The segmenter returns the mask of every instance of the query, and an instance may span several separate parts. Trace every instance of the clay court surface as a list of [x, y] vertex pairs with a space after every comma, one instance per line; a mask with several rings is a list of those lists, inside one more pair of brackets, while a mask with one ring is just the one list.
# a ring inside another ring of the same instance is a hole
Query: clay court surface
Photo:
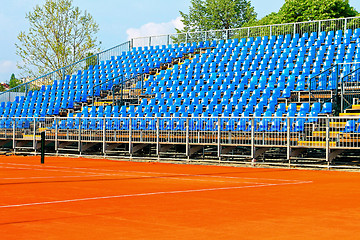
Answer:
[[360, 229], [360, 173], [328, 171], [313, 171], [282, 169], [270, 169], [185, 165], [157, 163], [142, 163], [76, 158], [47, 157], [45, 165], [41, 165], [39, 157], [4, 157], [0, 158], [0, 239], [187, 239], [359, 239]]

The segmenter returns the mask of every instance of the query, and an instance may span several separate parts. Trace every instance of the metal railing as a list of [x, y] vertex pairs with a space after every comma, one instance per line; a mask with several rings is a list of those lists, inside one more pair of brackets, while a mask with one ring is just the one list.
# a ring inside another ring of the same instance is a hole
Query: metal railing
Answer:
[[79, 70], [85, 70], [91, 65], [96, 65], [101, 61], [108, 60], [113, 56], [120, 55], [121, 52], [128, 51], [134, 47], [154, 46], [167, 44], [195, 42], [210, 40], [216, 40], [234, 38], [245, 38], [261, 36], [281, 35], [288, 34], [294, 35], [297, 34], [301, 35], [306, 32], [311, 32], [332, 31], [360, 28], [360, 17], [353, 17], [351, 18], [345, 18], [304, 22], [294, 23], [278, 24], [265, 26], [247, 27], [232, 29], [203, 31], [182, 33], [162, 35], [146, 37], [134, 38], [129, 41], [88, 57], [70, 65], [40, 77], [26, 82], [16, 87], [0, 93], [3, 99], [10, 100], [14, 92], [23, 94], [30, 90], [37, 90], [43, 85], [49, 85], [55, 80], [59, 80], [64, 79], [66, 75], [70, 75]]
[[322, 102], [320, 103], [329, 102], [333, 102], [333, 109], [335, 109], [335, 113], [337, 116], [340, 111], [338, 105], [339, 107], [339, 73], [340, 71], [339, 64], [335, 64], [335, 65], [329, 68], [324, 70], [320, 73], [313, 76], [309, 75], [308, 85], [307, 83], [309, 103], [314, 102]]
[[[115, 77], [110, 78], [102, 82], [91, 87], [90, 91], [91, 93], [91, 104], [89, 105], [94, 105], [95, 101], [96, 95], [100, 96], [102, 91], [108, 91], [111, 95], [112, 105], [123, 105], [126, 99], [135, 99], [139, 100], [140, 96], [143, 92], [144, 80], [144, 73], [139, 73], [129, 78], [125, 78], [123, 74], [121, 74]], [[118, 99], [117, 94], [120, 95], [120, 99]]]
[[355, 104], [360, 104], [360, 63], [356, 63], [358, 64], [353, 64], [353, 65], [350, 69], [350, 65], [347, 65], [348, 69], [347, 70], [348, 73], [343, 74], [343, 76], [340, 81], [341, 87], [341, 112], [343, 112], [348, 108]]
[[360, 74], [360, 63], [356, 62], [352, 62], [350, 63], [338, 63], [316, 75], [309, 78], [308, 83], [308, 93], [309, 103], [316, 101], [323, 103], [324, 102], [332, 102], [335, 113], [337, 115], [352, 105], [360, 102], [360, 100], [355, 100], [360, 98]]
[[[326, 151], [326, 160], [330, 160], [330, 150], [343, 149], [360, 149], [360, 124], [357, 117], [334, 117], [309, 116], [305, 117], [249, 117], [243, 118], [223, 117], [213, 118], [209, 117], [203, 118], [199, 117], [195, 118], [140, 117], [106, 118], [77, 117], [71, 118], [54, 117], [32, 118], [0, 118], [0, 140], [8, 140], [13, 142], [13, 148], [27, 148], [35, 150], [40, 139], [40, 133], [46, 131], [46, 140], [55, 142], [55, 147], [70, 143], [74, 143], [80, 146], [74, 150], [81, 152], [81, 144], [92, 143], [98, 143], [104, 146], [112, 143], [117, 144], [122, 143], [131, 145], [139, 143], [146, 144], [181, 144], [187, 147], [194, 145], [213, 146], [217, 147], [221, 157], [221, 147], [248, 147], [252, 149], [259, 148], [287, 148], [289, 159], [291, 148], [298, 148], [322, 149]], [[253, 150], [251, 157], [255, 157]], [[107, 149], [103, 149], [104, 154]]]
[[10, 99], [14, 93], [25, 95], [29, 91], [39, 90], [42, 85], [48, 85], [52, 84], [54, 80], [64, 80], [67, 75], [71, 75], [75, 73], [80, 70], [86, 70], [92, 67], [90, 66], [98, 65], [102, 61], [110, 60], [114, 56], [118, 56], [124, 51], [130, 51], [130, 41], [126, 42], [106, 50], [95, 54], [69, 65], [40, 77], [25, 82], [20, 85], [8, 90], [4, 92], [0, 92], [0, 98], [5, 100]]
[[219, 30], [201, 31], [182, 33], [153, 36], [135, 38], [131, 39], [131, 47], [141, 47], [148, 46], [165, 45], [177, 43], [183, 43], [205, 41], [210, 40], [223, 40], [237, 38], [247, 38], [261, 36], [284, 35], [289, 34], [293, 36], [296, 34], [302, 35], [304, 33], [318, 32], [319, 33], [323, 31], [333, 31], [360, 28], [360, 17], [353, 17], [349, 18], [344, 18], [325, 20], [279, 24], [263, 26], [245, 27], [233, 29]]

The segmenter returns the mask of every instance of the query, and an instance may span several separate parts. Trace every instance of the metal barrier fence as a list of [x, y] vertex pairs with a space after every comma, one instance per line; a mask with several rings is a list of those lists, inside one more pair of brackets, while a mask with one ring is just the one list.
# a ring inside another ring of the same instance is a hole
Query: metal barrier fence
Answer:
[[34, 118], [0, 118], [0, 140], [11, 140], [14, 148], [27, 148], [36, 150], [40, 139], [40, 132], [46, 131], [46, 140], [55, 143], [55, 150], [60, 149], [61, 145], [72, 143], [76, 145], [75, 150], [81, 152], [82, 144], [102, 144], [104, 153], [106, 144], [117, 143], [123, 143], [131, 145], [136, 143], [149, 144], [179, 144], [187, 146], [194, 145], [217, 146], [220, 150], [222, 146], [245, 147], [287, 148], [289, 152], [291, 148], [301, 148], [326, 149], [327, 159], [331, 149], [360, 149], [360, 121], [358, 117], [334, 117], [312, 116], [302, 117], [251, 117], [241, 118], [237, 117], [217, 118], [168, 118], [164, 117], [158, 118], [147, 117], [143, 118], [89, 118], [66, 118], [56, 117]]
[[131, 39], [131, 47], [141, 47], [148, 46], [165, 45], [177, 43], [183, 43], [204, 41], [211, 40], [223, 40], [237, 38], [247, 38], [260, 36], [283, 35], [289, 34], [293, 36], [297, 34], [301, 35], [305, 33], [342, 30], [360, 28], [360, 17], [354, 17], [350, 18], [343, 18], [326, 20], [322, 20], [303, 22], [279, 24], [263, 26], [245, 27], [233, 29], [219, 30], [202, 31], [163, 35], [135, 38]]

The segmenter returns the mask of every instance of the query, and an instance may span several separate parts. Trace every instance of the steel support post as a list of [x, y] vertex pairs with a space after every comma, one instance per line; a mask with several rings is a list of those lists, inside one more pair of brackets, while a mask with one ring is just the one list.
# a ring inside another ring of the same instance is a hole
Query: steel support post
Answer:
[[[13, 140], [12, 138], [13, 142], [13, 146], [14, 154], [16, 152], [16, 148], [15, 133], [15, 127], [16, 121], [17, 120], [13, 119]], [[8, 138], [6, 136], [5, 134], [5, 138]]]
[[104, 116], [103, 121], [103, 148], [102, 146], [103, 152], [104, 157], [106, 154], [106, 119]]
[[328, 164], [328, 168], [329, 170], [330, 164], [329, 156], [330, 152], [329, 139], [330, 135], [329, 132], [330, 134], [329, 123], [329, 119], [327, 116], [326, 121], [326, 160]]
[[221, 159], [221, 124], [222, 126], [221, 122], [221, 118], [218, 118], [218, 122], [217, 137], [217, 141], [218, 155], [217, 153], [219, 160], [220, 163]]
[[58, 120], [57, 116], [54, 117], [55, 127], [55, 143], [54, 141], [56, 154], [57, 156], [59, 152], [58, 145]]
[[254, 139], [255, 135], [254, 137], [255, 128], [254, 123], [255, 123], [254, 118], [251, 118], [251, 157], [253, 161], [255, 157], [255, 144]]
[[294, 23], [294, 30], [293, 37], [295, 37], [296, 33], [296, 23]]
[[129, 153], [132, 158], [133, 151], [132, 140], [132, 119], [130, 116], [129, 121]]
[[290, 123], [290, 119], [289, 117], [286, 119], [287, 123], [287, 157], [289, 164], [289, 169], [291, 166], [291, 150], [290, 143], [291, 145], [290, 140], [291, 140], [290, 137], [290, 130], [291, 128]]
[[156, 154], [159, 159], [160, 151], [160, 146], [159, 139], [160, 135], [159, 137], [160, 132], [159, 125], [160, 127], [159, 119], [157, 116], [156, 121]]
[[33, 130], [33, 148], [35, 151], [36, 154], [36, 119], [34, 116], [33, 121], [34, 121]]
[[190, 152], [189, 139], [189, 118], [186, 118], [186, 155], [189, 161], [190, 156]]
[[77, 119], [79, 119], [79, 123], [78, 134], [78, 149], [80, 156], [82, 153], [82, 148], [81, 143], [82, 145], [81, 140], [81, 128], [82, 122], [80, 117]]
[[344, 22], [345, 21], [344, 25], [344, 29], [343, 32], [344, 30], [344, 34], [347, 28], [347, 18], [345, 18]]

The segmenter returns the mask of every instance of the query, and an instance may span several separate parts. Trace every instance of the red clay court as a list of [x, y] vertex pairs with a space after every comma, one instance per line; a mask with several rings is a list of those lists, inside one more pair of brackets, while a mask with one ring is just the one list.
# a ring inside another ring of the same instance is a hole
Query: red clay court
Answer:
[[39, 157], [4, 157], [0, 158], [0, 239], [238, 239], [357, 239], [359, 235], [360, 208], [358, 203], [360, 198], [360, 173], [328, 171], [307, 171], [303, 170], [248, 168], [127, 162], [79, 158], [47, 157], [45, 165], [41, 165]]

